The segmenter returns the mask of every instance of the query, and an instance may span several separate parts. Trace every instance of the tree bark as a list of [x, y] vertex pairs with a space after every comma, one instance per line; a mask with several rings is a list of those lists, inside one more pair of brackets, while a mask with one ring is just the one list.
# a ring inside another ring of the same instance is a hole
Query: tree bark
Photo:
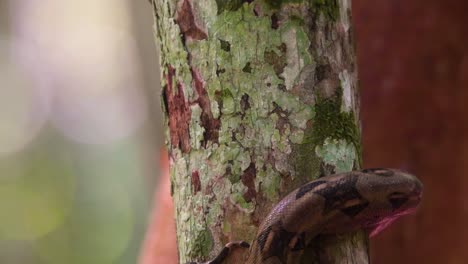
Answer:
[[[162, 0], [153, 2], [154, 7], [156, 40], [161, 51], [162, 97], [167, 126], [167, 141], [171, 163], [171, 189], [175, 205], [177, 236], [180, 262], [208, 260], [217, 254], [224, 244], [233, 240], [252, 241], [262, 220], [273, 206], [286, 194], [304, 183], [322, 175], [352, 170], [360, 167], [361, 147], [358, 110], [357, 73], [350, 7], [350, 0]], [[362, 232], [339, 237], [320, 237], [320, 246], [308, 249], [302, 260], [306, 263], [368, 263], [367, 238]], [[238, 254], [239, 259], [248, 254], [246, 250]]]

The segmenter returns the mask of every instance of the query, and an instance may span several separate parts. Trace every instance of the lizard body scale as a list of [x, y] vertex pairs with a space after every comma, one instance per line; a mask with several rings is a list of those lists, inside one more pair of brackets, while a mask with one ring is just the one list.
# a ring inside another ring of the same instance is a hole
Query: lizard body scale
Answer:
[[[377, 168], [350, 172], [326, 176], [310, 182], [294, 190], [281, 200], [270, 212], [260, 225], [256, 236], [251, 246], [246, 264], [265, 264], [269, 263], [292, 264], [298, 263], [303, 250], [314, 237], [320, 234], [340, 234], [363, 229], [368, 231], [370, 236], [375, 235], [384, 229], [400, 216], [408, 214], [414, 211], [420, 202], [423, 188], [422, 183], [414, 176], [400, 170]], [[216, 258], [203, 264], [221, 264], [233, 248], [240, 247], [250, 247], [246, 242], [241, 241], [228, 243]]]

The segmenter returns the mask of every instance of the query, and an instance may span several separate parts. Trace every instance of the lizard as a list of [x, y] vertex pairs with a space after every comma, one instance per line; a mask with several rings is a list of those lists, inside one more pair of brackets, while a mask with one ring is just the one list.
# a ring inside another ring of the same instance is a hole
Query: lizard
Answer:
[[235, 247], [250, 248], [246, 264], [263, 264], [270, 263], [293, 264], [298, 262], [303, 251], [313, 238], [319, 235], [340, 234], [356, 231], [362, 229], [367, 231], [371, 237], [377, 234], [401, 216], [414, 212], [422, 199], [423, 184], [414, 176], [402, 170], [382, 168], [373, 168], [359, 171], [354, 171], [325, 176], [305, 184], [291, 192], [276, 204], [259, 226], [258, 232], [251, 246], [246, 241], [236, 241], [228, 243], [214, 259], [203, 263], [191, 262], [186, 264], [221, 264]]

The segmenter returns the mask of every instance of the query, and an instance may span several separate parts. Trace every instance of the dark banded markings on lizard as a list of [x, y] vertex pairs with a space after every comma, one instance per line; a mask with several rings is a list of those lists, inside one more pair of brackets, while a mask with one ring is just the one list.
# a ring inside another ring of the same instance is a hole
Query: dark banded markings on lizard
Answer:
[[306, 194], [312, 190], [313, 190], [318, 186], [323, 184], [327, 182], [325, 181], [316, 180], [306, 184], [299, 188], [296, 194], [296, 199], [300, 199], [301, 198]]
[[325, 198], [325, 204], [323, 214], [327, 214], [332, 211], [343, 207], [345, 204], [350, 202], [359, 206], [353, 209], [345, 208], [345, 212], [348, 212], [352, 214], [357, 214], [356, 210], [365, 208], [365, 205], [368, 204], [368, 201], [362, 197], [356, 188], [356, 184], [358, 179], [358, 175], [350, 175], [349, 177], [340, 179], [331, 184], [326, 188], [322, 188], [314, 192], [315, 193], [320, 195]]

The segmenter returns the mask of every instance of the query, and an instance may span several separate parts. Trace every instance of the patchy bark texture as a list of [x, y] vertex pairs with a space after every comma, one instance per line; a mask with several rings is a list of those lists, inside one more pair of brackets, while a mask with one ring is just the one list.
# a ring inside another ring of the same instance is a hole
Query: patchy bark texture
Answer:
[[[225, 0], [159, 0], [154, 2], [157, 42], [160, 47], [164, 106], [168, 124], [167, 136], [171, 162], [171, 181], [175, 205], [177, 234], [180, 262], [211, 259], [230, 240], [252, 240], [257, 232], [257, 228], [270, 209], [286, 194], [302, 184], [325, 174], [347, 171], [360, 167], [360, 133], [358, 117], [357, 75], [355, 60], [353, 33], [350, 23], [350, 0]], [[363, 234], [351, 234], [340, 239], [332, 237], [320, 238], [323, 246], [309, 249], [302, 260], [308, 263], [367, 263], [367, 240]], [[247, 251], [238, 254], [246, 255]]]

